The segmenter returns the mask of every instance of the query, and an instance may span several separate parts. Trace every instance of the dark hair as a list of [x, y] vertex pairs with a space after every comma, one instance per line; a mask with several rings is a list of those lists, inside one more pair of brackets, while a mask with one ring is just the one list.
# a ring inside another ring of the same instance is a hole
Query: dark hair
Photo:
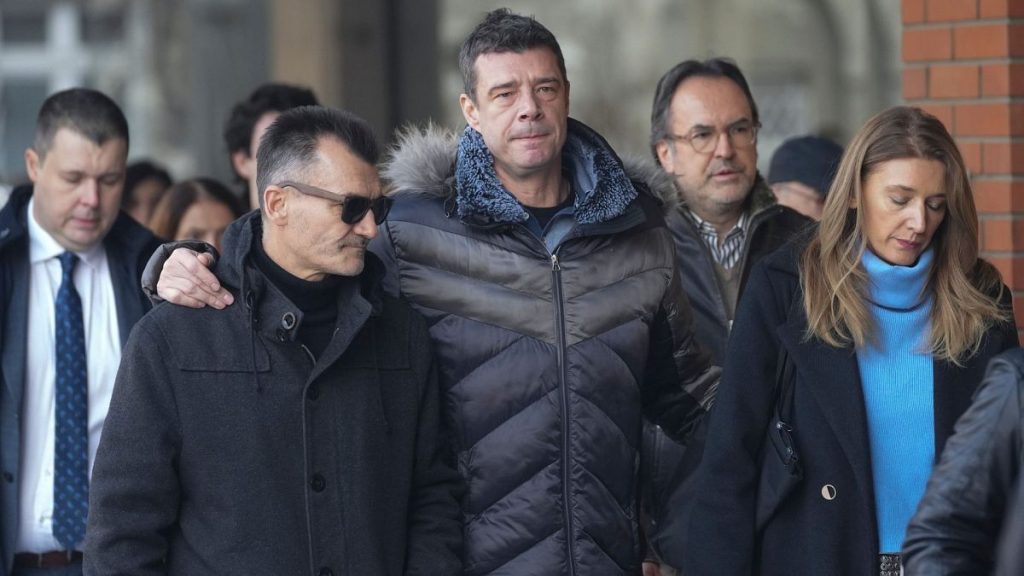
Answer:
[[260, 86], [245, 99], [234, 106], [226, 123], [223, 135], [229, 155], [242, 150], [249, 157], [254, 126], [263, 115], [269, 112], [282, 112], [296, 107], [320, 104], [315, 95], [309, 88], [279, 83], [267, 83]]
[[668, 114], [672, 98], [679, 85], [691, 77], [725, 78], [734, 82], [745, 95], [752, 113], [752, 120], [755, 124], [759, 123], [759, 113], [750, 88], [744, 76], [733, 60], [725, 58], [712, 58], [704, 61], [688, 60], [679, 63], [662, 76], [658, 83], [653, 102], [651, 115], [650, 146], [653, 155], [657, 161], [657, 143], [668, 137]]
[[344, 144], [355, 156], [374, 166], [379, 160], [379, 148], [371, 127], [365, 120], [349, 112], [332, 108], [317, 106], [304, 106], [283, 112], [264, 134], [260, 142], [257, 155], [257, 188], [260, 192], [260, 207], [263, 207], [263, 193], [270, 184], [286, 179], [298, 179], [295, 174], [303, 171], [316, 161], [316, 152], [322, 138], [334, 138]]
[[179, 182], [170, 187], [155, 208], [150, 221], [150, 226], [154, 234], [162, 238], [173, 240], [184, 215], [193, 204], [203, 200], [211, 200], [227, 206], [236, 219], [243, 214], [243, 209], [240, 199], [228, 189], [225, 185], [214, 179], [199, 177]]
[[64, 128], [74, 131], [99, 146], [109, 140], [121, 138], [125, 140], [126, 150], [129, 140], [128, 125], [122, 110], [110, 97], [98, 91], [87, 88], [73, 88], [50, 95], [43, 103], [37, 118], [35, 138], [33, 148], [41, 160], [43, 160], [58, 130]]
[[559, 45], [554, 35], [545, 27], [533, 18], [514, 14], [507, 7], [488, 12], [481, 23], [477, 25], [462, 44], [459, 54], [459, 65], [463, 78], [465, 94], [475, 99], [476, 72], [474, 66], [479, 55], [490, 53], [512, 52], [521, 53], [532, 48], [545, 47], [554, 52], [563, 80], [568, 80], [563, 56]]
[[121, 207], [126, 210], [131, 209], [135, 204], [134, 190], [137, 185], [146, 180], [150, 179], [154, 179], [160, 182], [164, 188], [170, 187], [173, 182], [168, 172], [162, 167], [148, 160], [142, 160], [130, 164], [126, 167]]

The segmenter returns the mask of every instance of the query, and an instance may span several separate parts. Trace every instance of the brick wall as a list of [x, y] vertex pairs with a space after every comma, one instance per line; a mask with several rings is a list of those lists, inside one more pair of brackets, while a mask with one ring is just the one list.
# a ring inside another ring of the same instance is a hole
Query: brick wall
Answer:
[[910, 104], [921, 106], [941, 119], [957, 140], [971, 174], [981, 224], [980, 235], [983, 256], [999, 268], [1006, 282], [1014, 292], [1014, 305], [1019, 330], [1024, 328], [1024, 0], [902, 0], [903, 42], [903, 97]]

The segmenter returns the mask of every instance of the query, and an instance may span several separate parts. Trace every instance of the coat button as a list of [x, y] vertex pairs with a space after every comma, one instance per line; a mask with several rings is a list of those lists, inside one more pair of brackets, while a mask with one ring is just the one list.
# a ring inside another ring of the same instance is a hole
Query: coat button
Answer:
[[317, 385], [313, 384], [308, 387], [307, 392], [307, 398], [311, 401], [316, 401], [319, 397], [319, 389]]
[[322, 567], [318, 572], [318, 576], [333, 576], [333, 572], [330, 568], [326, 567]]
[[296, 323], [296, 319], [295, 315], [291, 312], [287, 312], [282, 316], [281, 325], [285, 330], [290, 330], [294, 327]]
[[824, 499], [830, 501], [834, 500], [837, 496], [837, 491], [835, 487], [830, 484], [825, 484], [821, 489], [821, 494]]
[[325, 489], [326, 485], [326, 481], [322, 475], [317, 473], [312, 476], [310, 483], [312, 489], [316, 492], [321, 492]]
[[3, 474], [3, 478], [5, 482], [9, 483], [13, 483], [14, 479], [14, 477], [12, 473], [8, 471], [4, 471]]

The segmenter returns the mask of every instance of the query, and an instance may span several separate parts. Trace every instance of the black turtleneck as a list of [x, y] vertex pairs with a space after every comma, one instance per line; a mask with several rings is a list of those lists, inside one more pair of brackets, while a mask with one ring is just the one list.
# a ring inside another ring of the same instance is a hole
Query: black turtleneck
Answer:
[[557, 205], [552, 207], [535, 207], [523, 206], [537, 221], [542, 231], [547, 225], [556, 214], [563, 209], [571, 206], [575, 199], [575, 197], [571, 190], [566, 199]]
[[357, 282], [356, 278], [328, 275], [321, 281], [308, 281], [297, 277], [282, 268], [269, 257], [264, 250], [261, 241], [256, 241], [253, 252], [253, 260], [257, 267], [273, 285], [283, 293], [302, 313], [302, 321], [297, 333], [298, 340], [310, 350], [315, 357], [319, 357], [332, 338], [336, 322], [339, 293], [351, 282]]

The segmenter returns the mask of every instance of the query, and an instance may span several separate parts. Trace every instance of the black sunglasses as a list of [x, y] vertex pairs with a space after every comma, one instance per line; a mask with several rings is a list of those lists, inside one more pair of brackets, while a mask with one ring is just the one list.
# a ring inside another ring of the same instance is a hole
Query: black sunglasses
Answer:
[[342, 203], [342, 211], [341, 220], [348, 225], [354, 225], [360, 222], [368, 212], [373, 211], [375, 223], [379, 225], [383, 223], [390, 208], [390, 197], [380, 196], [374, 199], [364, 196], [339, 194], [314, 186], [293, 181], [283, 181], [275, 185], [279, 187], [290, 187], [304, 194]]

